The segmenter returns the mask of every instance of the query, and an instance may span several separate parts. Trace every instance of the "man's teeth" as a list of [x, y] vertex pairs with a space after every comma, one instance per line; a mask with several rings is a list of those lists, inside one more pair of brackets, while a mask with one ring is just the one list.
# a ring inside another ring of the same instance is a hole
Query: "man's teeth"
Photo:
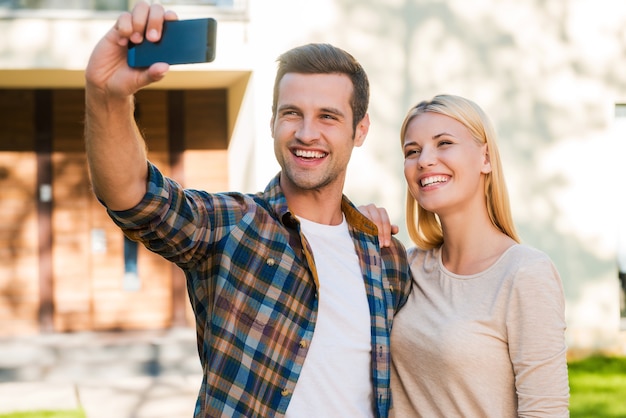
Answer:
[[447, 177], [443, 176], [431, 176], [433, 177], [428, 177], [421, 180], [421, 183], [422, 187], [427, 187], [425, 186], [431, 185], [435, 183], [443, 183], [447, 182]]
[[300, 150], [296, 150], [295, 153], [296, 156], [304, 158], [321, 158], [325, 157], [326, 154], [321, 152], [314, 151]]

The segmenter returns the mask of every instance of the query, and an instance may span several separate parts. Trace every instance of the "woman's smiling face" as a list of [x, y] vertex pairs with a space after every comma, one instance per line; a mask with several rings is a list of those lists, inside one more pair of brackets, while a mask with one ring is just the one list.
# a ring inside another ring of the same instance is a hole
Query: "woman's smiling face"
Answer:
[[405, 177], [411, 194], [424, 209], [436, 213], [441, 217], [453, 211], [466, 210], [476, 204], [485, 205], [484, 192], [484, 174], [491, 171], [487, 150], [487, 145], [478, 143], [467, 128], [460, 122], [450, 117], [432, 112], [426, 112], [416, 116], [408, 123], [403, 142], [403, 147], [405, 159], [404, 166]]

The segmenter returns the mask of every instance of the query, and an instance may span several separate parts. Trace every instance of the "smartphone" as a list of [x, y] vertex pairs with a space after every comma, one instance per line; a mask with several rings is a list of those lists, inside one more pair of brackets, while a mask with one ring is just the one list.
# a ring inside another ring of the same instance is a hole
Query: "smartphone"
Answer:
[[128, 65], [135, 68], [145, 68], [157, 62], [165, 62], [171, 64], [181, 64], [210, 62], [215, 59], [217, 21], [212, 18], [169, 21], [164, 21], [161, 39], [157, 42], [152, 42], [145, 40], [139, 44], [129, 43], [127, 59]]

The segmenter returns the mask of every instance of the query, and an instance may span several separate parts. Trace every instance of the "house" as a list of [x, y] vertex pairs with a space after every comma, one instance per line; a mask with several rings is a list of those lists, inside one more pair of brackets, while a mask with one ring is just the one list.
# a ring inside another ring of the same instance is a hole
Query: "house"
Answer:
[[[374, 202], [387, 208], [394, 222], [401, 226], [400, 238], [410, 246], [403, 219], [405, 191], [398, 131], [408, 107], [437, 93], [459, 94], [474, 99], [489, 113], [497, 128], [517, 226], [524, 241], [550, 254], [562, 276], [567, 301], [568, 343], [572, 352], [626, 352], [626, 312], [617, 263], [626, 211], [624, 187], [626, 147], [626, 6], [616, 2], [601, 8], [597, 1], [525, 2], [487, 0], [480, 2], [414, 0], [410, 2], [339, 0], [162, 0], [161, 4], [178, 12], [179, 18], [214, 17], [218, 22], [217, 58], [213, 63], [175, 66], [164, 80], [137, 94], [137, 118], [148, 140], [149, 156], [164, 172], [188, 187], [216, 190], [258, 191], [277, 171], [269, 128], [275, 58], [287, 48], [309, 42], [329, 42], [346, 49], [365, 65], [372, 86], [371, 115], [372, 127], [365, 145], [354, 154], [345, 191], [356, 203]], [[163, 260], [125, 240], [90, 190], [83, 145], [83, 71], [93, 46], [133, 1], [24, 1], [0, 0], [0, 336], [92, 330], [165, 328], [192, 324], [182, 272]]]

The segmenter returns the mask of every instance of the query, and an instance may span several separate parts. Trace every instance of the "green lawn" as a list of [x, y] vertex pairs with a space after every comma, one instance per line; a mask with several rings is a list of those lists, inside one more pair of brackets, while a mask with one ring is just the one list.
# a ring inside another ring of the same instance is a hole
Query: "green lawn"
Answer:
[[[570, 404], [570, 418], [609, 418], [626, 417], [626, 357], [611, 357], [593, 356], [577, 361], [569, 362]], [[34, 412], [26, 412], [6, 414], [0, 414], [0, 418], [86, 418], [83, 411], [36, 411]]]
[[569, 362], [570, 402], [570, 417], [575, 418], [585, 418], [626, 417], [626, 357], [606, 357], [594, 356], [578, 361]]

